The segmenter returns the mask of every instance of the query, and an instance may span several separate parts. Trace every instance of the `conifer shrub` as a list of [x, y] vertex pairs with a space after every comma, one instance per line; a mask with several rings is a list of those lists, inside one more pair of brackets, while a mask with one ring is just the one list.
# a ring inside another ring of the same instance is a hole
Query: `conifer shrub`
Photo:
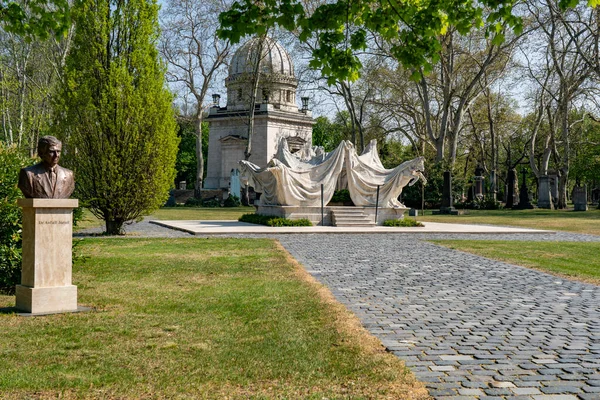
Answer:
[[392, 227], [423, 227], [424, 225], [420, 222], [413, 219], [408, 218], [405, 218], [401, 219], [389, 219], [384, 221], [383, 226]]
[[304, 219], [292, 220], [285, 218], [270, 216], [255, 214], [244, 214], [238, 219], [240, 222], [244, 222], [269, 226], [275, 227], [298, 226], [313, 226], [309, 219]]

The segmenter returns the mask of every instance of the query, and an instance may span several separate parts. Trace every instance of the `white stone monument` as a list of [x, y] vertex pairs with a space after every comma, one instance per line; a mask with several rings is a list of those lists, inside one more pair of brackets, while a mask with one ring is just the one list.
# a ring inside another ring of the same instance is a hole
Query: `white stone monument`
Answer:
[[27, 313], [36, 314], [70, 312], [77, 311], [77, 287], [72, 284], [72, 229], [73, 223], [72, 210], [78, 206], [78, 199], [27, 198], [18, 200], [18, 204], [23, 208], [23, 221], [22, 274], [21, 285], [16, 285], [16, 309]]

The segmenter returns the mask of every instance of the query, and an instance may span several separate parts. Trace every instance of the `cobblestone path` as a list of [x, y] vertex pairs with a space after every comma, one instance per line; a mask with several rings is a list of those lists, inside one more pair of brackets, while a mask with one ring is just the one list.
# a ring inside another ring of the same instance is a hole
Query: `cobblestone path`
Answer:
[[[378, 235], [359, 234], [355, 235], [279, 235], [280, 242], [316, 278], [329, 287], [336, 297], [360, 318], [366, 328], [380, 339], [387, 349], [403, 359], [435, 399], [515, 399], [553, 400], [600, 399], [600, 287], [566, 280], [532, 270], [440, 247], [422, 240], [433, 236], [402, 234]], [[452, 235], [452, 238], [525, 240], [598, 241], [600, 255], [600, 237], [581, 235], [562, 234], [557, 235]]]

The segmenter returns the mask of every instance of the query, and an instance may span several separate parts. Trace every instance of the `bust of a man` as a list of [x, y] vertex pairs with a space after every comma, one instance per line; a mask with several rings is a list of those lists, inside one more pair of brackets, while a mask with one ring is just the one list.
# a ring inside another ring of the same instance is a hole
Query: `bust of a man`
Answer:
[[26, 198], [40, 198], [63, 199], [69, 198], [74, 189], [74, 175], [71, 170], [58, 166], [62, 148], [62, 143], [56, 138], [52, 136], [45, 136], [39, 139], [37, 149], [38, 155], [43, 161], [33, 166], [21, 169], [19, 177], [18, 187]]

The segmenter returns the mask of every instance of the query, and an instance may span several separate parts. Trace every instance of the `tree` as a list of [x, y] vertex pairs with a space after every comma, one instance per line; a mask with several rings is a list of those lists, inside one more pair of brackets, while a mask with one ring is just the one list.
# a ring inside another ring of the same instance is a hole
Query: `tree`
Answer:
[[195, 197], [199, 199], [204, 176], [204, 163], [202, 135], [202, 126], [208, 91], [213, 83], [216, 76], [228, 57], [231, 49], [229, 41], [217, 39], [215, 32], [218, 26], [218, 13], [224, 10], [224, 3], [217, 1], [183, 0], [169, 0], [163, 12], [161, 44], [160, 48], [162, 56], [169, 64], [167, 75], [168, 81], [182, 84], [187, 92], [193, 96], [195, 102], [194, 123], [196, 139], [196, 157], [197, 161], [195, 183]]
[[48, 37], [50, 33], [54, 33], [58, 37], [62, 36], [69, 28], [70, 18], [69, 0], [29, 0], [25, 2], [19, 1], [0, 0], [0, 25], [5, 31], [24, 36], [37, 37], [44, 39]]
[[592, 73], [592, 67], [577, 47], [568, 27], [569, 21], [577, 19], [578, 13], [572, 10], [562, 11], [554, 0], [543, 1], [529, 3], [531, 14], [536, 22], [542, 45], [536, 45], [543, 53], [543, 63], [536, 70], [529, 60], [534, 58], [529, 50], [530, 56], [524, 55], [529, 61], [529, 72], [539, 88], [536, 127], [532, 135], [530, 159], [533, 160], [536, 141], [536, 133], [544, 120], [547, 125], [549, 133], [544, 144], [544, 153], [540, 169], [532, 161], [531, 166], [537, 177], [547, 175], [550, 156], [554, 157], [557, 174], [559, 178], [557, 208], [566, 208], [566, 198], [571, 154], [570, 143], [570, 130], [583, 121], [580, 119], [572, 120], [572, 111], [577, 101], [586, 91], [586, 84]]
[[521, 19], [512, 14], [514, 0], [484, 0], [477, 2], [457, 2], [449, 0], [398, 2], [377, 0], [341, 0], [323, 3], [315, 7], [304, 7], [300, 0], [269, 0], [257, 2], [253, 0], [244, 0], [234, 3], [231, 9], [220, 16], [221, 26], [219, 35], [236, 43], [244, 36], [265, 34], [268, 29], [277, 25], [288, 30], [298, 30], [300, 40], [304, 42], [316, 37], [317, 43], [312, 52], [311, 67], [321, 69], [324, 76], [328, 78], [330, 84], [340, 81], [356, 81], [362, 66], [360, 54], [367, 46], [368, 31], [375, 32], [389, 47], [391, 54], [407, 68], [417, 70], [422, 67], [427, 74], [439, 59], [440, 39], [451, 26], [464, 35], [474, 27], [482, 27], [484, 23], [484, 10], [486, 10], [487, 33], [498, 46], [504, 39], [504, 24], [508, 25], [518, 32], [521, 30]]
[[160, 62], [155, 44], [158, 37], [157, 5], [155, 0], [81, 0], [73, 10], [73, 16], [77, 27], [66, 63], [66, 83], [57, 114], [63, 116], [56, 130], [65, 140], [65, 161], [76, 172], [77, 194], [94, 214], [105, 221], [107, 234], [122, 234], [124, 223], [138, 218], [164, 203], [175, 178], [175, 163], [178, 142], [172, 104], [172, 97], [165, 87], [164, 75], [165, 69]]
[[[176, 182], [186, 181], [193, 184], [197, 176], [197, 170], [198, 164], [196, 150], [197, 147], [196, 120], [195, 116], [188, 117], [184, 115], [177, 116], [178, 130], [178, 137], [180, 138], [179, 149], [177, 157], [176, 166], [177, 173]], [[206, 164], [208, 149], [208, 136], [209, 132], [208, 125], [205, 121], [201, 126], [202, 132], [202, 152], [205, 165]]]

